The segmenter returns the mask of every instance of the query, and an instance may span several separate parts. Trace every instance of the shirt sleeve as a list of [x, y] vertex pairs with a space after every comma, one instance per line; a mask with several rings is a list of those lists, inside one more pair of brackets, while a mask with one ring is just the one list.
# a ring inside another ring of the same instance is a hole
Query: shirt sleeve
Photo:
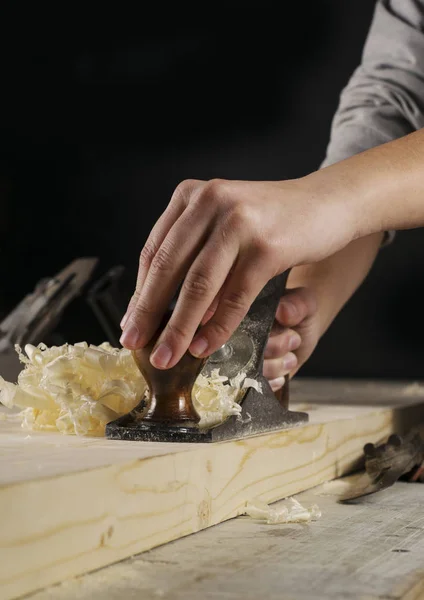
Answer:
[[364, 48], [361, 63], [352, 76], [341, 94], [338, 108], [332, 122], [330, 140], [322, 167], [329, 165], [368, 149], [400, 137], [424, 127], [424, 0], [378, 0], [373, 19]]

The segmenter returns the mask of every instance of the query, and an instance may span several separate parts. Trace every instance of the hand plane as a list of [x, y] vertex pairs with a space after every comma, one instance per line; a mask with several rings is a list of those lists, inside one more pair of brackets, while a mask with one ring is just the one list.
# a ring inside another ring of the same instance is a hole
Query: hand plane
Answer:
[[403, 437], [397, 434], [392, 434], [386, 443], [377, 446], [371, 443], [366, 444], [364, 448], [365, 472], [359, 480], [339, 501], [346, 502], [389, 488], [401, 478], [411, 482], [424, 481], [424, 442], [418, 433], [411, 432]]
[[[289, 411], [288, 406], [288, 380], [283, 388], [283, 393], [277, 398], [262, 374], [264, 351], [275, 316], [279, 301], [285, 290], [288, 271], [269, 281], [255, 300], [246, 316], [228, 342], [206, 360], [195, 358], [187, 352], [175, 367], [165, 370], [157, 370], [151, 364], [149, 358], [155, 343], [169, 318], [172, 306], [165, 316], [161, 326], [147, 346], [134, 352], [134, 358], [148, 385], [148, 391], [134, 410], [106, 425], [106, 437], [113, 439], [170, 442], [217, 442], [232, 439], [238, 439], [284, 428], [308, 421], [307, 413]], [[246, 391], [240, 401], [241, 415], [228, 417], [223, 423], [209, 428], [199, 427], [199, 418], [192, 401], [192, 389], [199, 372], [206, 376], [216, 369], [230, 379], [243, 372], [261, 384], [262, 393], [251, 388]]]

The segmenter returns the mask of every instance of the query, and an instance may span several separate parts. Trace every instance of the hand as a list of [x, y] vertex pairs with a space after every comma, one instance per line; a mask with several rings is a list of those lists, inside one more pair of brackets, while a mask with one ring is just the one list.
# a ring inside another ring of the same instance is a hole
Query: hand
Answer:
[[298, 288], [287, 291], [280, 301], [276, 314], [275, 322], [265, 350], [265, 359], [263, 369], [263, 374], [268, 380], [273, 391], [280, 389], [284, 384], [286, 374], [293, 376], [308, 359], [314, 350], [319, 340], [320, 334], [320, 328], [317, 298], [313, 290], [306, 288]]
[[263, 374], [268, 379], [273, 390], [277, 391], [284, 383], [284, 376], [288, 374], [292, 377], [310, 357], [317, 344], [342, 308], [365, 278], [371, 267], [379, 250], [383, 237], [381, 233], [357, 239], [337, 253], [320, 262], [296, 267], [291, 270], [288, 281], [289, 288], [281, 299], [277, 309], [275, 323], [266, 348]]
[[345, 246], [354, 236], [355, 220], [337, 195], [325, 193], [319, 198], [315, 186], [310, 190], [309, 180], [305, 179], [278, 182], [208, 181], [186, 181], [178, 186], [169, 205], [154, 227], [141, 253], [136, 290], [122, 323], [123, 331], [121, 342], [128, 349], [144, 347], [155, 333], [179, 284], [184, 281], [175, 308], [152, 353], [151, 362], [157, 368], [170, 368], [177, 363], [188, 348], [193, 355], [203, 357], [210, 355], [227, 341], [248, 311], [253, 301], [269, 279], [295, 265], [319, 260]]

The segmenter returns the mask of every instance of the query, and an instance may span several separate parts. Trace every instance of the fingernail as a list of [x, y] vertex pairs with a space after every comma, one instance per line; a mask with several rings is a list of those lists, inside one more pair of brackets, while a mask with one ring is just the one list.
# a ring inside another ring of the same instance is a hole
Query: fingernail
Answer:
[[269, 381], [269, 384], [271, 388], [274, 392], [282, 388], [285, 383], [285, 377], [280, 377]]
[[289, 339], [288, 346], [288, 350], [290, 351], [298, 349], [301, 343], [301, 337], [297, 334], [292, 334]]
[[165, 344], [161, 343], [152, 353], [150, 359], [152, 365], [157, 368], [166, 368], [168, 365], [172, 357], [172, 352], [170, 348]]
[[129, 327], [124, 330], [122, 334], [120, 339], [120, 343], [125, 347], [131, 349], [135, 349], [138, 342], [140, 338], [139, 330], [137, 326], [132, 323]]
[[288, 372], [291, 370], [296, 366], [297, 362], [297, 358], [294, 354], [290, 353], [289, 353], [284, 357], [283, 362], [283, 369]]
[[199, 337], [194, 340], [190, 346], [189, 350], [192, 355], [196, 357], [200, 357], [203, 353], [204, 354], [208, 347], [208, 342], [205, 338], [201, 337]]
[[123, 317], [120, 323], [120, 327], [122, 331], [124, 329], [129, 317], [128, 310]]

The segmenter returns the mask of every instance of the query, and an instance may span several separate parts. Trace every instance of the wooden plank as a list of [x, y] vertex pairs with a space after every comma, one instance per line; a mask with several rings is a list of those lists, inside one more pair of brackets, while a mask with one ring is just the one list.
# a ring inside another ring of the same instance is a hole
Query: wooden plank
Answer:
[[29, 434], [7, 420], [0, 423], [0, 586], [2, 598], [14, 598], [47, 585], [103, 566], [242, 514], [246, 502], [256, 497], [268, 502], [283, 498], [344, 474], [355, 468], [365, 442], [382, 440], [393, 431], [400, 431], [424, 417], [422, 392], [407, 394], [403, 385], [300, 381], [293, 386], [293, 398], [301, 403], [296, 408], [309, 410], [311, 422], [305, 426], [243, 440], [212, 445], [168, 444], [151, 444], [65, 437], [58, 434]]
[[245, 517], [239, 517], [116, 564], [35, 594], [30, 600], [119, 600], [126, 598], [189, 600], [254, 600], [261, 598], [269, 600], [416, 600], [423, 598], [424, 582], [424, 485], [398, 482], [393, 488], [350, 505], [337, 504], [337, 495], [343, 488], [341, 479], [295, 496], [305, 507], [317, 503], [322, 511], [322, 519], [307, 525], [301, 524], [266, 525]]

